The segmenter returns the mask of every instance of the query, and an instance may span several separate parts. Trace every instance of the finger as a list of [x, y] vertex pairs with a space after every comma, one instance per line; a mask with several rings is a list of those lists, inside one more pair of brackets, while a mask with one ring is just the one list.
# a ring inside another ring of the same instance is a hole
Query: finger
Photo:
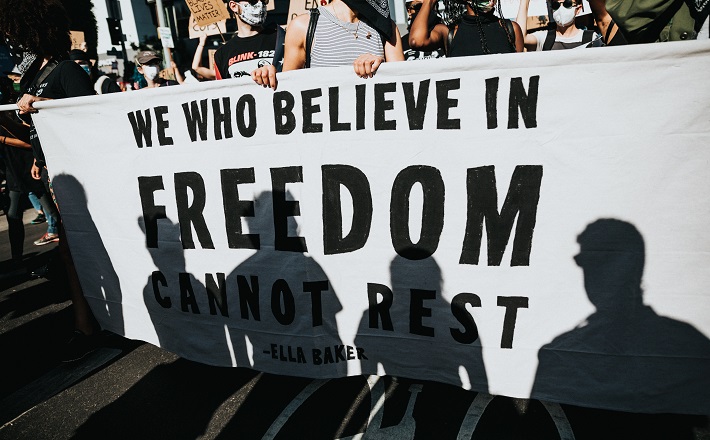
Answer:
[[366, 78], [371, 78], [372, 76], [372, 65], [373, 61], [372, 60], [368, 60], [364, 65], [365, 75]]
[[382, 63], [382, 59], [381, 58], [377, 58], [372, 64], [371, 73], [371, 78], [375, 74], [379, 67]]
[[269, 68], [268, 71], [268, 79], [272, 89], [276, 90], [277, 85], [276, 72], [275, 68]]

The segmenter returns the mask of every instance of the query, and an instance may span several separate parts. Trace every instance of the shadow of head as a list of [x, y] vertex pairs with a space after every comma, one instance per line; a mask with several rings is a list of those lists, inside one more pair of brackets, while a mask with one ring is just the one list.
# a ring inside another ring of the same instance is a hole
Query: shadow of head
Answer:
[[574, 258], [577, 265], [581, 267], [584, 273], [585, 288], [590, 299], [597, 307], [608, 304], [618, 303], [625, 300], [640, 301], [642, 293], [640, 287], [643, 274], [645, 258], [645, 248], [643, 239], [639, 231], [631, 224], [617, 219], [600, 219], [589, 225], [578, 237], [580, 252]]

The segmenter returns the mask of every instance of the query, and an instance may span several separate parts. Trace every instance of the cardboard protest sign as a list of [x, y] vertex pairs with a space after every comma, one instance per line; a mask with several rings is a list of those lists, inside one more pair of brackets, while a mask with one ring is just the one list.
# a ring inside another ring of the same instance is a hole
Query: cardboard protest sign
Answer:
[[[257, 86], [248, 78], [43, 103], [35, 119], [83, 291], [103, 328], [159, 345], [186, 358], [214, 365], [243, 366], [271, 373], [317, 378], [378, 374], [443, 382], [486, 393], [634, 412], [710, 414], [710, 258], [707, 145], [710, 140], [709, 42], [690, 42], [588, 50], [482, 56], [404, 63], [384, 63], [372, 79], [357, 78], [350, 66], [280, 73], [277, 91]], [[85, 158], [98, 154], [110, 167], [85, 167]], [[104, 139], [99, 152], [92, 136], [70, 136], [88, 128]], [[571, 76], [585, 88], [564, 88]]]
[[84, 32], [78, 31], [70, 31], [70, 33], [72, 44], [71, 49], [75, 49], [86, 50], [86, 45], [84, 36]]
[[189, 38], [192, 39], [198, 38], [203, 35], [209, 36], [213, 35], [222, 34], [226, 32], [226, 20], [221, 20], [221, 21], [202, 26], [197, 23], [195, 19], [195, 16], [191, 14], [190, 17], [188, 29], [189, 33]]
[[194, 17], [196, 23], [201, 26], [205, 26], [225, 20], [230, 18], [229, 13], [226, 6], [222, 0], [186, 0], [186, 3], [191, 12]]
[[306, 13], [308, 10], [327, 5], [330, 2], [327, 0], [290, 0], [287, 24], [290, 23], [290, 20], [299, 15]]

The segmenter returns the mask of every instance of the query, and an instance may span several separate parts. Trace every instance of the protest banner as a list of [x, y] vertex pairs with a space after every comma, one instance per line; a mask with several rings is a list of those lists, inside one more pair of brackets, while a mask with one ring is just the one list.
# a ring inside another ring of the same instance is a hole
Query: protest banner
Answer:
[[201, 26], [207, 26], [230, 18], [226, 6], [222, 0], [186, 0], [186, 3], [192, 14], [197, 24]]
[[[383, 64], [373, 79], [360, 79], [347, 67], [280, 73], [277, 91], [256, 86], [248, 78], [38, 103], [37, 125], [83, 291], [103, 328], [156, 344], [189, 359], [214, 365], [247, 367], [271, 373], [318, 378], [380, 374], [436, 381], [494, 394], [633, 412], [710, 414], [710, 289], [707, 187], [710, 93], [704, 76], [710, 66], [710, 43], [694, 41], [588, 50], [498, 55]], [[91, 136], [72, 136], [90, 129]]]

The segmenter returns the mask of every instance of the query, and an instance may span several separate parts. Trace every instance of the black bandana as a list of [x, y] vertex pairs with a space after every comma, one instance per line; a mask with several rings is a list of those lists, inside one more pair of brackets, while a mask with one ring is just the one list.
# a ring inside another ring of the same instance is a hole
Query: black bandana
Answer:
[[387, 41], [391, 40], [393, 36], [392, 21], [390, 15], [389, 5], [388, 0], [343, 0], [352, 10], [356, 11], [364, 18], [366, 22], [380, 32]]

